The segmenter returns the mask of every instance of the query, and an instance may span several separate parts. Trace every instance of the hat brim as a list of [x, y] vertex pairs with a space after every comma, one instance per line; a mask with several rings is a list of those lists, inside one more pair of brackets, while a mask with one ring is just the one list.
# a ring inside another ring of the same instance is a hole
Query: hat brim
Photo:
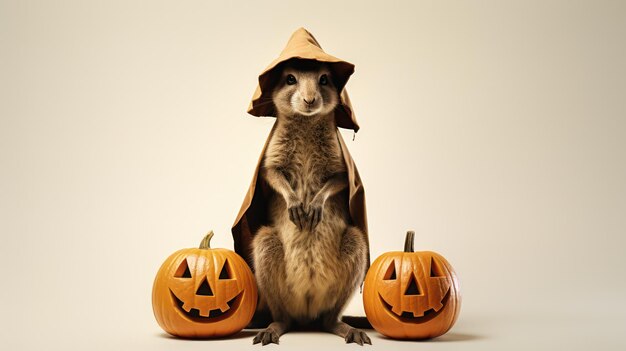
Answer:
[[338, 127], [350, 129], [357, 131], [359, 127], [352, 121], [352, 110], [344, 88], [349, 78], [354, 71], [354, 65], [344, 61], [331, 62], [299, 57], [293, 57], [283, 61], [278, 62], [259, 76], [259, 83], [260, 95], [252, 100], [248, 113], [257, 116], [266, 116], [277, 117], [274, 104], [271, 102], [273, 90], [280, 78], [280, 74], [284, 66], [296, 60], [314, 61], [327, 64], [332, 74], [340, 98], [340, 102], [335, 111], [335, 118]]

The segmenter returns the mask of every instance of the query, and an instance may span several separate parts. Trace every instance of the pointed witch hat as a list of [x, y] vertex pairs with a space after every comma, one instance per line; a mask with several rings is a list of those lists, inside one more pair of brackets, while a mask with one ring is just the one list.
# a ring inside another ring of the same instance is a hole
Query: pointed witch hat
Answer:
[[347, 93], [344, 87], [354, 70], [354, 65], [350, 63], [337, 58], [324, 52], [318, 42], [310, 32], [303, 28], [299, 28], [292, 35], [283, 51], [259, 76], [259, 82], [247, 112], [255, 116], [271, 116], [276, 117], [276, 112], [271, 100], [272, 89], [276, 84], [280, 72], [283, 65], [290, 60], [313, 60], [326, 63], [331, 71], [340, 95], [340, 103], [335, 111], [335, 118], [337, 126], [342, 128], [351, 129], [357, 132], [359, 128]]

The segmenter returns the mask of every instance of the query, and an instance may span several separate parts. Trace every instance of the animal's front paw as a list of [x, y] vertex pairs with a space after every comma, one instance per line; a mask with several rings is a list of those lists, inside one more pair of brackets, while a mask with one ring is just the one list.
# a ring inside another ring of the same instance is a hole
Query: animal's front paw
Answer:
[[309, 205], [307, 213], [308, 218], [306, 222], [306, 228], [311, 231], [316, 228], [318, 224], [322, 221], [323, 215], [323, 211], [324, 203], [320, 201], [312, 201]]
[[372, 344], [370, 339], [367, 335], [366, 333], [359, 329], [353, 328], [346, 334], [345, 339], [346, 343], [356, 343], [362, 346], [362, 345], [367, 344], [371, 345]]
[[304, 209], [304, 206], [302, 202], [298, 200], [294, 200], [289, 202], [288, 206], [289, 218], [301, 231], [304, 227], [307, 219], [307, 215]]
[[279, 335], [274, 329], [270, 328], [266, 328], [265, 330], [261, 331], [255, 336], [253, 340], [253, 344], [257, 344], [260, 343], [264, 346], [271, 343], [279, 344]]

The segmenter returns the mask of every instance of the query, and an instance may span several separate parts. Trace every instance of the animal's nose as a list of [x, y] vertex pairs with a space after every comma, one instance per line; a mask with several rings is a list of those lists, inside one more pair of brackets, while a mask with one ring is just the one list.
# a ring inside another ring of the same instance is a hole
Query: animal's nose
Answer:
[[315, 98], [314, 97], [309, 101], [305, 98], [303, 98], [304, 102], [309, 105], [313, 104], [315, 102]]

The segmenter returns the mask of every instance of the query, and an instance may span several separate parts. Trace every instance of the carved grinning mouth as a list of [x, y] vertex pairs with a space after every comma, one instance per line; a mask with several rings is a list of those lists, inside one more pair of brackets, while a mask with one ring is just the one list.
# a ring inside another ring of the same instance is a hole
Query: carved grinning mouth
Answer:
[[209, 312], [209, 316], [201, 316], [199, 309], [191, 308], [187, 311], [183, 308], [184, 302], [177, 297], [170, 289], [172, 299], [176, 304], [180, 312], [186, 317], [196, 322], [200, 322], [204, 323], [220, 321], [229, 317], [237, 310], [240, 304], [242, 299], [243, 291], [239, 293], [233, 298], [226, 303], [230, 307], [223, 313], [219, 308], [210, 310]]
[[379, 298], [382, 303], [391, 315], [395, 318], [405, 323], [424, 323], [429, 321], [433, 319], [439, 315], [445, 309], [449, 299], [450, 293], [449, 289], [441, 302], [444, 305], [437, 311], [433, 308], [430, 309], [424, 312], [423, 316], [417, 317], [413, 316], [413, 312], [404, 311], [401, 315], [397, 315], [392, 309], [394, 308], [390, 304], [386, 302], [379, 292]]

